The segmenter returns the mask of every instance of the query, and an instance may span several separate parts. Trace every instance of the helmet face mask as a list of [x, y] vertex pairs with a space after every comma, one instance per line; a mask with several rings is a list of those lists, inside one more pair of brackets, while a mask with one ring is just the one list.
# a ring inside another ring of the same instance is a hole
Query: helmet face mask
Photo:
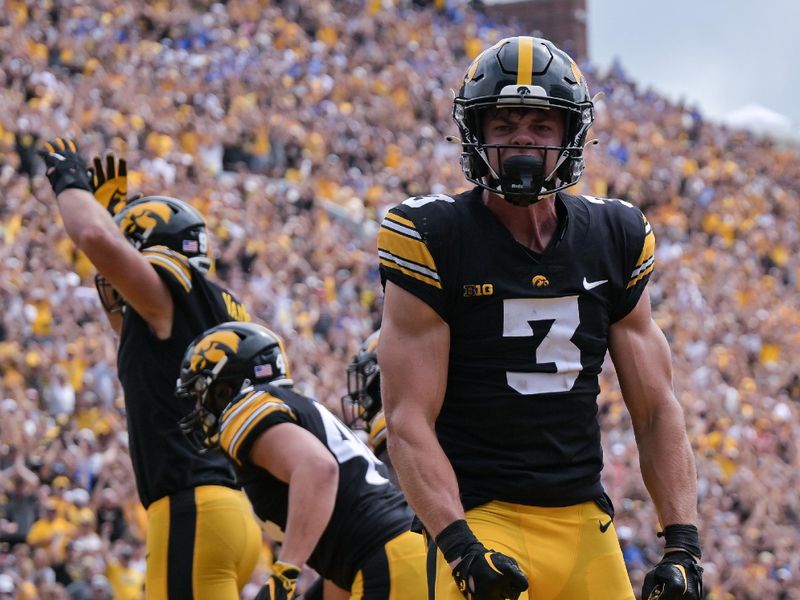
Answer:
[[241, 392], [253, 385], [267, 383], [280, 386], [292, 386], [282, 338], [265, 327], [251, 323], [229, 322], [210, 329], [193, 341], [188, 347], [181, 364], [180, 376], [176, 383], [175, 397], [192, 406], [194, 410], [179, 422], [180, 429], [200, 451], [219, 446], [219, 419], [222, 414]]
[[[525, 206], [576, 183], [584, 170], [583, 151], [588, 131], [594, 119], [594, 109], [584, 77], [572, 59], [546, 39], [522, 36], [504, 39], [480, 54], [468, 68], [459, 93], [454, 100], [453, 117], [460, 131], [462, 144], [461, 167], [468, 180], [516, 205]], [[489, 145], [484, 143], [483, 122], [488, 109], [560, 109], [564, 116], [564, 136], [559, 146], [531, 145], [525, 146], [505, 144]], [[548, 173], [538, 164], [539, 160], [532, 156], [514, 156], [499, 164], [499, 170], [491, 166], [490, 155], [512, 147], [518, 150], [532, 149], [543, 153], [545, 165], [552, 154], [554, 167]]]
[[382, 406], [380, 391], [380, 370], [377, 359], [377, 344], [381, 330], [377, 330], [365, 340], [359, 351], [348, 366], [346, 372], [348, 393], [341, 398], [343, 421], [350, 427], [356, 429], [365, 429], [374, 416], [381, 410]]
[[203, 273], [207, 273], [212, 269], [213, 261], [209, 245], [206, 225], [202, 216], [190, 205], [178, 199], [164, 196], [147, 196], [130, 203], [114, 217], [115, 222], [129, 242], [140, 251], [153, 246], [165, 246], [187, 257], [190, 263]]

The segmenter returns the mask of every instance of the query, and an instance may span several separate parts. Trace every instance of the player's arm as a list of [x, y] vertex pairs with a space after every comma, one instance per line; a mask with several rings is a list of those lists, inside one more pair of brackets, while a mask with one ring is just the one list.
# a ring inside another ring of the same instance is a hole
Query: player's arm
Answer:
[[528, 586], [527, 580], [514, 559], [485, 547], [476, 537], [467, 524], [454, 471], [436, 436], [435, 423], [444, 399], [448, 373], [450, 338], [450, 328], [428, 304], [391, 282], [387, 282], [378, 355], [381, 371], [381, 385], [388, 436], [388, 449], [401, 486], [410, 504], [421, 520], [453, 570], [453, 576], [459, 588], [477, 597], [517, 598]]
[[609, 350], [617, 372], [624, 399], [631, 416], [640, 458], [643, 479], [654, 501], [662, 526], [676, 523], [695, 524], [697, 518], [696, 505], [697, 499], [695, 466], [691, 447], [686, 432], [683, 411], [673, 392], [670, 348], [663, 333], [652, 318], [649, 296], [645, 290], [632, 312], [610, 327]]
[[87, 256], [98, 271], [122, 296], [129, 305], [148, 322], [157, 338], [166, 339], [171, 333], [174, 304], [168, 288], [148, 261], [132, 245], [127, 242], [108, 212], [94, 199], [83, 162], [74, 143], [57, 140], [46, 144], [42, 155], [48, 168], [48, 177], [54, 190], [66, 232], [73, 241]]
[[450, 336], [449, 327], [433, 309], [417, 297], [388, 280], [386, 284], [381, 333], [378, 345], [378, 358], [381, 370], [381, 390], [387, 426], [389, 453], [402, 488], [411, 506], [423, 522], [431, 536], [437, 536], [447, 525], [464, 518], [457, 481], [453, 470], [436, 437], [435, 423], [443, 402], [447, 380]]
[[161, 339], [167, 339], [171, 333], [174, 305], [169, 289], [149, 262], [126, 240], [109, 215], [92, 197], [88, 192], [69, 188], [57, 196], [57, 200], [67, 234], [86, 255], [98, 271], [122, 296], [125, 300], [151, 327], [155, 335]]
[[338, 465], [331, 453], [313, 434], [293, 423], [279, 423], [264, 431], [254, 443], [249, 456], [251, 462], [261, 467], [289, 486], [287, 523], [285, 530], [285, 536], [278, 559], [284, 563], [300, 567], [307, 561], [327, 526], [335, 505], [339, 474]]
[[665, 538], [664, 557], [645, 577], [641, 597], [646, 600], [698, 600], [703, 597], [702, 570], [698, 563], [701, 557], [699, 534], [696, 526], [697, 510], [696, 471], [691, 447], [686, 432], [683, 411], [673, 392], [670, 349], [663, 333], [652, 318], [649, 296], [645, 290], [633, 310], [610, 327], [609, 350], [617, 371], [624, 399], [631, 416], [640, 457], [642, 476], [655, 505], [663, 531], [659, 535]]

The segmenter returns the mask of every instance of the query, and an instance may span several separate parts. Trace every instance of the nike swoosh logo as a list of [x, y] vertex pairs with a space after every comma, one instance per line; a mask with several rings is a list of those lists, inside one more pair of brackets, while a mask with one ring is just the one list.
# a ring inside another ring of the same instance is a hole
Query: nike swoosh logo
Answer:
[[613, 520], [610, 519], [606, 524], [602, 523], [602, 521], [598, 520], [599, 526], [601, 533], [605, 533], [610, 526]]
[[583, 286], [586, 290], [590, 290], [595, 288], [608, 282], [608, 279], [589, 282], [584, 276], [583, 281]]

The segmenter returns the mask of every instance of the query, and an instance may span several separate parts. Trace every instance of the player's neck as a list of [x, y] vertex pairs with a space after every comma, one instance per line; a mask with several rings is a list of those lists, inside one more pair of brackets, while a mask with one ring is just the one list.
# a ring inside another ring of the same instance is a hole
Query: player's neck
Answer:
[[558, 218], [555, 203], [555, 195], [549, 196], [527, 207], [519, 207], [513, 205], [501, 197], [487, 192], [482, 199], [487, 207], [509, 231], [517, 242], [537, 253], [542, 253], [550, 242], [558, 227]]

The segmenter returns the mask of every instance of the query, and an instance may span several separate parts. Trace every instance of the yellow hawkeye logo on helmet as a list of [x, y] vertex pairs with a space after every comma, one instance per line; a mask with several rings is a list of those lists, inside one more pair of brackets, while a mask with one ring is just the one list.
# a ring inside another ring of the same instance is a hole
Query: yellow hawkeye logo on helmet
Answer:
[[571, 70], [577, 84], [580, 84], [583, 79], [583, 75], [580, 69], [576, 63], [570, 58], [570, 64]]
[[190, 368], [193, 372], [200, 371], [218, 363], [227, 356], [236, 353], [239, 347], [240, 339], [238, 335], [231, 331], [218, 331], [202, 339], [195, 347], [190, 363]]
[[167, 224], [170, 220], [172, 216], [172, 212], [169, 206], [163, 203], [157, 202], [146, 202], [142, 204], [134, 206], [126, 213], [120, 224], [120, 229], [125, 233], [132, 233], [138, 230], [145, 231], [152, 229], [160, 223]]

